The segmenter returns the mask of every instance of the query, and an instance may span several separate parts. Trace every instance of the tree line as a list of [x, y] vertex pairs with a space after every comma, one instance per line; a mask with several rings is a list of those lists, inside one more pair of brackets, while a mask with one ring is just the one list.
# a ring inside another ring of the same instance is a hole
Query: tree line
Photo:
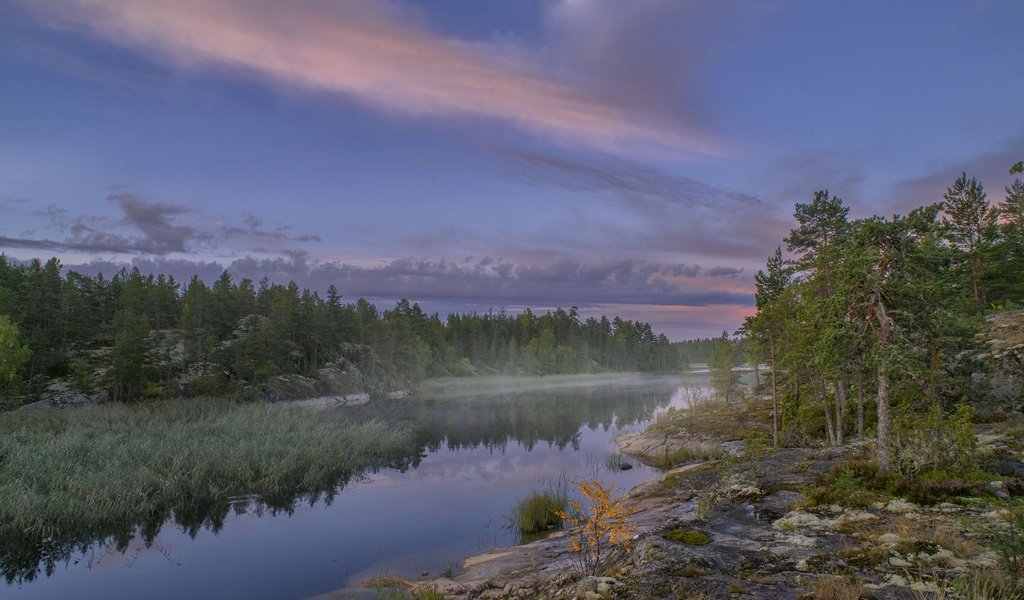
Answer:
[[963, 174], [946, 190], [942, 200], [897, 216], [849, 219], [849, 208], [837, 196], [818, 190], [809, 204], [795, 204], [796, 226], [784, 240], [788, 256], [778, 247], [755, 277], [757, 313], [746, 320], [741, 330], [770, 369], [769, 382], [773, 404], [773, 436], [776, 444], [816, 437], [836, 446], [849, 436], [877, 436], [877, 462], [882, 471], [900, 467], [900, 450], [894, 439], [910, 436], [921, 415], [956, 413], [955, 405], [967, 405], [985, 395], [971, 376], [983, 366], [971, 363], [976, 335], [988, 311], [1016, 306], [1024, 296], [1024, 182], [1019, 178], [1006, 188], [1006, 198], [993, 207], [980, 182]]
[[606, 371], [673, 371], [679, 368], [681, 347], [690, 359], [698, 355], [690, 346], [674, 344], [647, 323], [619, 318], [582, 318], [575, 307], [537, 314], [528, 309], [516, 314], [498, 312], [440, 315], [425, 313], [420, 306], [403, 299], [384, 311], [365, 299], [345, 303], [334, 285], [323, 295], [291, 283], [286, 285], [246, 279], [235, 282], [226, 270], [211, 286], [195, 276], [183, 286], [172, 277], [124, 269], [109, 278], [64, 271], [58, 259], [17, 263], [0, 254], [0, 397], [17, 397], [19, 402], [40, 398], [55, 380], [68, 381], [86, 391], [99, 386], [110, 400], [127, 401], [190, 394], [220, 394], [254, 386], [282, 374], [314, 374], [325, 365], [339, 360], [356, 367], [368, 389], [400, 389], [428, 377], [493, 373], [538, 375]]

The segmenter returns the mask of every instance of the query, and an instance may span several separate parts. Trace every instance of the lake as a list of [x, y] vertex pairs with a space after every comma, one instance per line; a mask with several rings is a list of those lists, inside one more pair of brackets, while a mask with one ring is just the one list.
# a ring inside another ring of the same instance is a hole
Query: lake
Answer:
[[[425, 572], [434, 577], [457, 566], [462, 559], [487, 549], [518, 543], [518, 535], [507, 526], [511, 506], [531, 492], [571, 478], [594, 478], [617, 485], [620, 493], [659, 474], [656, 470], [637, 464], [624, 472], [606, 463], [617, 450], [612, 438], [647, 426], [659, 411], [684, 402], [678, 377], [604, 377], [554, 380], [557, 385], [475, 389], [468, 382], [430, 396], [371, 402], [363, 406], [320, 409], [343, 411], [353, 419], [378, 418], [415, 425], [423, 451], [404, 469], [384, 469], [350, 482], [332, 498], [298, 499], [292, 510], [268, 511], [254, 499], [233, 499], [230, 511], [218, 510], [198, 528], [166, 523], [148, 543], [139, 535], [118, 544], [97, 542], [33, 580], [0, 586], [0, 598], [143, 598], [152, 599], [202, 598], [301, 599], [353, 586], [367, 577], [388, 573], [415, 579]], [[4, 548], [3, 560], [8, 563], [17, 550]]]

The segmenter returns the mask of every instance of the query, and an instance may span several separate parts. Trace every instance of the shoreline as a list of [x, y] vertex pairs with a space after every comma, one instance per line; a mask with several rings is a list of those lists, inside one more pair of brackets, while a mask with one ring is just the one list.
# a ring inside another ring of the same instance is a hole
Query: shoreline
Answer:
[[[622, 452], [637, 460], [652, 463], [669, 447], [712, 438], [725, 447], [722, 459], [687, 463], [627, 491], [627, 503], [637, 530], [633, 553], [620, 555], [601, 577], [579, 577], [572, 572], [566, 530], [524, 545], [496, 548], [465, 558], [457, 575], [412, 581], [393, 579], [391, 583], [414, 594], [433, 589], [447, 600], [550, 599], [577, 600], [671, 598], [754, 598], [795, 600], [799, 598], [862, 597], [896, 600], [946, 592], [954, 578], [979, 578], [999, 567], [999, 555], [989, 547], [1005, 527], [1009, 512], [996, 496], [952, 498], [922, 504], [883, 495], [872, 502], [839, 506], [814, 500], [822, 484], [845, 464], [864, 464], [871, 455], [871, 441], [859, 439], [838, 447], [766, 449], [735, 439], [764, 428], [754, 413], [766, 410], [762, 398], [693, 419], [711, 425], [712, 433], [681, 429], [667, 431], [657, 423], [646, 430], [615, 439]], [[978, 438], [983, 451], [997, 451], [1021, 436], [1024, 418], [1010, 415], [1003, 424], [979, 426]], [[314, 600], [337, 600], [367, 595], [365, 589], [347, 588], [319, 596]], [[731, 435], [719, 436], [716, 417], [733, 423]], [[746, 411], [746, 422], [735, 420]]]

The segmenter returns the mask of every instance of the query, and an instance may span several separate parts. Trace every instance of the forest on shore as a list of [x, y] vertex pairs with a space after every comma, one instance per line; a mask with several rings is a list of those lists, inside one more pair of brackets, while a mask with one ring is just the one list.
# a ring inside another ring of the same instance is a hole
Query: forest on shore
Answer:
[[916, 473], [929, 468], [968, 469], [974, 436], [970, 434], [970, 414], [976, 406], [999, 395], [1000, 390], [987, 389], [983, 375], [994, 366], [984, 359], [985, 342], [977, 335], [984, 330], [986, 315], [1019, 307], [1024, 295], [1024, 181], [1017, 179], [1005, 189], [1005, 199], [992, 206], [980, 181], [963, 174], [947, 189], [941, 201], [912, 210], [905, 216], [849, 219], [849, 207], [825, 190], [815, 193], [810, 203], [795, 205], [796, 226], [784, 240], [789, 257], [779, 247], [755, 277], [757, 312], [741, 327], [757, 353], [768, 365], [774, 417], [773, 430], [775, 445], [801, 445], [824, 439], [830, 445], [841, 445], [848, 436], [877, 436], [877, 459], [880, 470], [900, 468]]
[[126, 268], [108, 278], [64, 270], [56, 258], [18, 263], [0, 254], [0, 405], [13, 406], [45, 398], [53, 382], [113, 401], [130, 402], [193, 395], [259, 395], [259, 387], [272, 378], [288, 374], [313, 375], [326, 364], [343, 365], [356, 380], [355, 388], [367, 391], [406, 390], [425, 378], [487, 374], [538, 375], [619, 371], [676, 372], [682, 364], [705, 361], [714, 344], [709, 338], [673, 343], [646, 323], [619, 318], [582, 318], [575, 307], [537, 314], [529, 309], [516, 313], [426, 314], [419, 305], [403, 299], [384, 311], [365, 299], [343, 303], [341, 293], [332, 285], [324, 296], [292, 283], [234, 281], [227, 270], [211, 285], [196, 277], [183, 285], [172, 277]]

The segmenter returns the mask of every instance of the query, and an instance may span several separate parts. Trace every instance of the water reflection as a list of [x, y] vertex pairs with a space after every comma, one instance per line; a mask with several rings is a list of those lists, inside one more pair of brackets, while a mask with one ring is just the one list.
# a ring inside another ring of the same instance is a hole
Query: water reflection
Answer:
[[344, 409], [362, 418], [382, 418], [413, 423], [425, 448], [432, 452], [443, 445], [450, 449], [475, 448], [481, 446], [491, 449], [504, 450], [511, 443], [518, 443], [530, 451], [537, 443], [546, 443], [561, 450], [567, 447], [579, 448], [578, 434], [581, 428], [611, 430], [634, 426], [649, 418], [655, 409], [666, 405], [671, 397], [665, 395], [678, 387], [678, 378], [665, 377], [623, 381], [617, 384], [547, 391], [511, 392], [445, 399], [400, 399]]
[[100, 526], [66, 530], [42, 531], [18, 531], [3, 527], [0, 545], [0, 571], [8, 584], [20, 585], [33, 581], [41, 574], [52, 575], [60, 564], [81, 563], [90, 566], [93, 557], [114, 552], [126, 554], [133, 542], [141, 542], [144, 548], [150, 548], [165, 527], [171, 526], [193, 539], [202, 532], [219, 533], [228, 519], [248, 514], [263, 516], [292, 515], [299, 506], [330, 505], [341, 490], [354, 479], [387, 467], [401, 472], [416, 464], [421, 459], [421, 452], [407, 456], [386, 458], [360, 472], [349, 472], [308, 484], [305, 490], [291, 493], [237, 498], [193, 498], [183, 505], [154, 511], [145, 521], [104, 523]]
[[[385, 570], [415, 576], [422, 570], [434, 571], [486, 547], [515, 541], [501, 526], [513, 501], [553, 477], [582, 475], [599, 468], [612, 448], [611, 436], [640, 427], [671, 401], [679, 380], [669, 377], [567, 389], [458, 396], [453, 398], [387, 400], [339, 410], [352, 419], [382, 418], [397, 423], [413, 423], [419, 437], [419, 453], [393, 458], [362, 475], [351, 473], [335, 480], [320, 482], [314, 491], [291, 496], [208, 500], [153, 515], [144, 523], [119, 523], [98, 531], [64, 531], [41, 535], [25, 532], [0, 540], [0, 569], [10, 585], [0, 589], [0, 597], [107, 597], [144, 595], [148, 597], [223, 597], [226, 584], [235, 596], [254, 598], [304, 597], [334, 589], [361, 576]], [[622, 487], [628, 487], [654, 475], [641, 469], [608, 475]], [[347, 486], [356, 476], [364, 483]]]

